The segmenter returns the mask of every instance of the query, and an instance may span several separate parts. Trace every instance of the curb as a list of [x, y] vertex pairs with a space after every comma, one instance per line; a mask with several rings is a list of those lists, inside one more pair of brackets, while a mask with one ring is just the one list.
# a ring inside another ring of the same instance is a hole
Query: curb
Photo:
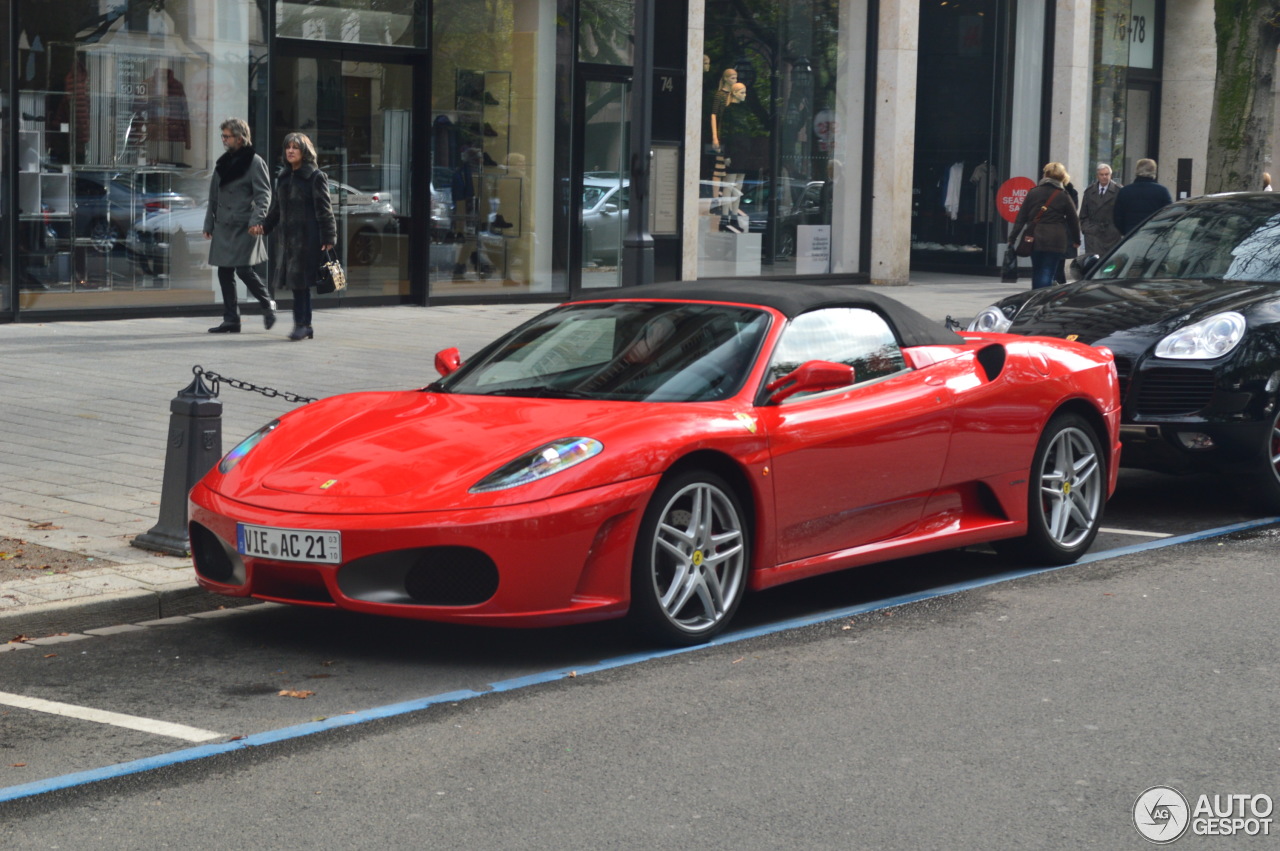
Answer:
[[93, 596], [0, 609], [0, 645], [18, 636], [35, 638], [62, 633], [71, 633], [136, 622], [254, 604], [262, 602], [252, 598], [235, 598], [213, 594], [192, 583], [178, 582], [155, 590], [134, 590], [110, 592]]

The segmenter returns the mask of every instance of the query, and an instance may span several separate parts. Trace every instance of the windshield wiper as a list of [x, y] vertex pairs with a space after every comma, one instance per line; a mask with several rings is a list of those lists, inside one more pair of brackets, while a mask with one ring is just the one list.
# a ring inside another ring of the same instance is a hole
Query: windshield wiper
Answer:
[[476, 395], [493, 396], [504, 396], [538, 398], [591, 399], [595, 399], [595, 395], [570, 389], [563, 389], [542, 386], [538, 387], [503, 388], [485, 392]]

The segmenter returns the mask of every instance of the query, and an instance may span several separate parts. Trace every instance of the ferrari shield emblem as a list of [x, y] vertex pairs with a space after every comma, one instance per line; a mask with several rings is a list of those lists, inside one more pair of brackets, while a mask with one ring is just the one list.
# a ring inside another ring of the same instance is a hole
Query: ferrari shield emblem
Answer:
[[1065, 339], [1070, 342], [1074, 342], [1078, 339], [1078, 335], [1074, 334], [1070, 334]]

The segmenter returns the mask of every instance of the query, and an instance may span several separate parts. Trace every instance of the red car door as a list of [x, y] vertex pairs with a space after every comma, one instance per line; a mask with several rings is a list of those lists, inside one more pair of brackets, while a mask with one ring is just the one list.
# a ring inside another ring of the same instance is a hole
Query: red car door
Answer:
[[854, 365], [856, 383], [848, 388], [789, 398], [777, 404], [763, 406], [758, 412], [769, 434], [775, 502], [777, 561], [781, 564], [891, 538], [908, 532], [919, 522], [925, 502], [938, 483], [947, 458], [952, 418], [950, 390], [931, 370], [909, 370], [884, 319], [872, 311], [856, 308], [835, 308], [804, 314], [786, 328], [770, 364], [770, 377], [776, 379], [807, 360], [823, 360]]

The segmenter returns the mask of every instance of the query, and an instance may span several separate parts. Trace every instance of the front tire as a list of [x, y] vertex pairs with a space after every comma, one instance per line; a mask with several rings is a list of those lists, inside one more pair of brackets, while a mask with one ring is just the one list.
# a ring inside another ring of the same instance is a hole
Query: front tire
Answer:
[[655, 492], [643, 517], [632, 564], [630, 617], [649, 636], [666, 644], [691, 645], [705, 642], [725, 628], [744, 595], [749, 562], [750, 532], [746, 515], [733, 489], [721, 477], [706, 471], [691, 471], [665, 479]]
[[1257, 500], [1267, 512], [1280, 512], [1280, 404], [1277, 404], [1276, 410], [1271, 416], [1271, 426], [1267, 433], [1261, 456], [1258, 460], [1258, 468], [1253, 477], [1253, 492]]
[[1106, 500], [1107, 476], [1106, 457], [1095, 429], [1080, 416], [1068, 413], [1055, 416], [1049, 423], [1042, 435], [1034, 456], [1028, 498], [1028, 529], [1025, 538], [1009, 543], [999, 549], [1039, 562], [1059, 565], [1072, 563], [1091, 547], [1101, 525]]

